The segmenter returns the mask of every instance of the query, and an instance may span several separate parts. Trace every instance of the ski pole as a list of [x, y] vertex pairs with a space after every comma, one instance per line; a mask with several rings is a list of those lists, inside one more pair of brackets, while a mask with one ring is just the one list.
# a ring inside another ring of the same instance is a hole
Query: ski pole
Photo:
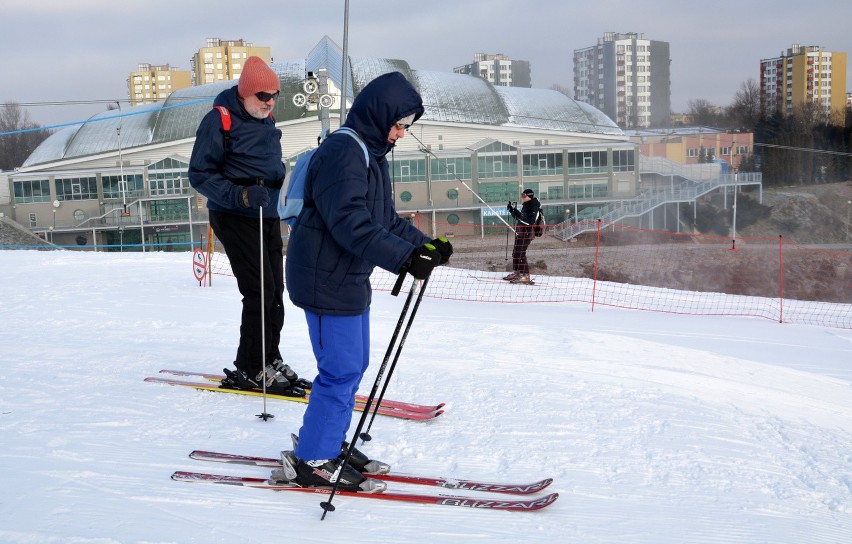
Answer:
[[509, 229], [506, 229], [506, 236], [505, 255], [505, 259], [503, 260], [508, 260], [508, 255], [509, 235]]
[[262, 349], [261, 374], [263, 377], [262, 395], [263, 399], [263, 410], [261, 414], [256, 415], [264, 421], [275, 417], [267, 412], [267, 393], [265, 368], [266, 364], [266, 342], [265, 319], [265, 293], [264, 264], [264, 236], [263, 213], [263, 207], [259, 206], [259, 243], [260, 287], [261, 325]]
[[[509, 231], [513, 229], [507, 229], [506, 234], [506, 250], [505, 248], [506, 253], [505, 260], [508, 260], [508, 256], [509, 236]], [[513, 208], [517, 206], [517, 202], [511, 202], [510, 200], [510, 204], [511, 204]], [[508, 222], [507, 225], [508, 227]]]
[[[357, 427], [343, 460], [338, 467], [337, 472], [338, 475], [342, 472], [343, 466], [348, 462], [355, 447], [355, 443], [362, 429], [369, 412], [391, 354], [413, 298], [415, 288], [418, 282], [414, 281], [409, 291], [387, 349], [370, 394], [368, 397]], [[330, 511], [334, 511], [334, 507], [332, 501], [339, 487], [339, 478], [336, 478], [330, 494], [328, 500], [320, 503], [324, 511], [320, 520], [324, 520], [326, 515]], [[399, 276], [405, 276], [408, 272], [403, 272]]]
[[380, 395], [375, 403], [369, 423], [366, 430], [356, 436], [360, 437], [364, 442], [370, 441], [372, 438], [369, 432], [385, 394], [399, 358], [404, 344], [421, 301], [428, 281], [428, 277], [422, 280], [418, 296], [413, 307], [407, 323], [402, 335], [398, 346], [394, 358], [384, 382]]

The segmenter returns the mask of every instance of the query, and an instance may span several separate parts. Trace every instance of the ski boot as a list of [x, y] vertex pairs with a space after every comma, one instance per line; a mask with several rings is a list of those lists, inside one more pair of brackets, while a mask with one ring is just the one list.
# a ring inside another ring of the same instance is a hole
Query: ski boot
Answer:
[[292, 451], [286, 451], [281, 453], [282, 467], [273, 470], [269, 479], [270, 483], [276, 484], [287, 483], [307, 488], [319, 487], [324, 488], [329, 488], [337, 484], [338, 490], [344, 491], [366, 493], [381, 493], [387, 489], [387, 483], [365, 477], [358, 471], [348, 464], [343, 464], [337, 459], [331, 459], [308, 461], [300, 459]]
[[[239, 370], [231, 370], [226, 368], [222, 370], [226, 375], [221, 381], [220, 387], [224, 388], [257, 391], [262, 391], [264, 387], [263, 382], [263, 373], [252, 380], [246, 372]], [[273, 378], [268, 380], [266, 384], [266, 393], [291, 397], [303, 397], [307, 394], [303, 388], [293, 385], [290, 381], [285, 378], [278, 380], [273, 373]]]
[[265, 369], [264, 374], [267, 380], [272, 376], [278, 381], [283, 381], [286, 379], [292, 385], [301, 389], [308, 390], [312, 388], [312, 382], [306, 379], [300, 377], [286, 364], [280, 359], [275, 359], [272, 363], [268, 364]]
[[510, 283], [515, 284], [533, 285], [535, 283], [528, 274], [522, 274], [514, 279], [510, 280]]
[[[360, 472], [376, 474], [384, 474], [390, 472], [390, 465], [380, 461], [370, 459], [362, 452], [354, 447], [348, 463]], [[341, 451], [336, 460], [342, 461], [347, 453], [349, 445], [345, 440], [341, 446]], [[297, 449], [299, 439], [297, 435], [291, 433], [291, 439], [293, 443], [293, 452]]]

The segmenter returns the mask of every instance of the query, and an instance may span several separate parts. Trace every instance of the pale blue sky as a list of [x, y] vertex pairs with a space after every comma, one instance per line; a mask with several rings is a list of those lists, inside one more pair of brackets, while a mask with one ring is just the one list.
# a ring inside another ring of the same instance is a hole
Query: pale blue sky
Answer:
[[[760, 59], [778, 56], [794, 43], [823, 46], [826, 50], [852, 52], [852, 0], [720, 0], [700, 3], [687, 0], [600, 0], [596, 2], [569, 0], [432, 0], [427, 2], [363, 0], [350, 0], [349, 54], [406, 59], [413, 68], [442, 71], [471, 62], [475, 52], [499, 53], [531, 62], [533, 87], [573, 86], [573, 50], [593, 45], [606, 31], [643, 33], [646, 38], [671, 42], [672, 110], [685, 111], [689, 101], [700, 97], [718, 105], [727, 106], [742, 82], [750, 78], [757, 79]], [[191, 56], [211, 37], [245, 40], [272, 47], [273, 57], [280, 60], [304, 57], [325, 33], [342, 46], [344, 0], [245, 2], [205, 0], [127, 2], [96, 0], [3, 0], [0, 42], [6, 74], [0, 82], [0, 102], [24, 103], [127, 99], [126, 78], [140, 63], [167, 64], [189, 70]], [[103, 104], [84, 106], [26, 106], [32, 120], [43, 125], [77, 121], [106, 109]]]

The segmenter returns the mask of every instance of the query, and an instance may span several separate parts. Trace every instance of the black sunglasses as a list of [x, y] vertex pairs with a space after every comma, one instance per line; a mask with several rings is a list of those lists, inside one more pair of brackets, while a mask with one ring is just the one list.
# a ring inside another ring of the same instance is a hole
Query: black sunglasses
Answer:
[[256, 98], [262, 102], [267, 102], [271, 99], [277, 100], [280, 94], [280, 91], [276, 91], [275, 93], [270, 93], [262, 91], [255, 93]]

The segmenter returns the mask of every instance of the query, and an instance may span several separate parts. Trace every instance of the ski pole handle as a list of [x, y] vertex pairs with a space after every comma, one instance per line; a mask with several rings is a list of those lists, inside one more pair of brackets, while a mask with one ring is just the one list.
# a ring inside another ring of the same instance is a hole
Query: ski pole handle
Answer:
[[392, 296], [398, 296], [403, 284], [407, 272], [403, 270], [403, 272], [399, 274], [394, 286], [391, 292]]

